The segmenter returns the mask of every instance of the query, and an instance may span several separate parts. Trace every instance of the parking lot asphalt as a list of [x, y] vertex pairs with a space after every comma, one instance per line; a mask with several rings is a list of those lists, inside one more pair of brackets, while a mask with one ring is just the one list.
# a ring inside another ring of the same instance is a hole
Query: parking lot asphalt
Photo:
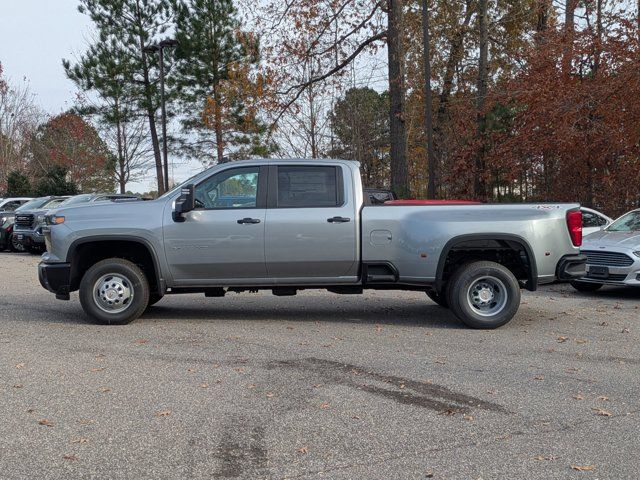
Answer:
[[35, 255], [0, 253], [0, 479], [108, 478], [112, 479], [243, 478], [420, 479], [636, 479], [640, 470], [640, 291], [607, 288], [594, 294], [579, 294], [566, 285], [547, 286], [534, 293], [524, 292], [522, 309], [511, 323], [495, 331], [474, 331], [465, 327], [419, 292], [372, 292], [355, 297], [308, 290], [294, 297], [275, 297], [269, 294], [232, 294], [220, 299], [188, 294], [166, 297], [132, 325], [110, 327], [87, 324], [75, 293], [69, 302], [57, 301], [37, 283]]

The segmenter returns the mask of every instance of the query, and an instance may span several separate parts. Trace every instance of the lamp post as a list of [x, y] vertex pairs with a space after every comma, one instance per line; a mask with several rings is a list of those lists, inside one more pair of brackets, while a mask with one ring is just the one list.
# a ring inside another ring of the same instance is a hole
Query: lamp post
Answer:
[[156, 44], [146, 46], [143, 50], [147, 53], [159, 52], [160, 76], [161, 100], [162, 131], [163, 143], [164, 181], [165, 191], [169, 190], [168, 150], [167, 143], [166, 120], [165, 91], [164, 55], [164, 49], [174, 47], [179, 43], [173, 39], [165, 39]]

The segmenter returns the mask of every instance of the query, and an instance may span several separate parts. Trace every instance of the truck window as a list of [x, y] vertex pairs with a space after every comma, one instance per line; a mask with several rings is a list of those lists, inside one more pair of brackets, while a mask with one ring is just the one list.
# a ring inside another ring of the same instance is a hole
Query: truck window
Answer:
[[338, 183], [338, 175], [337, 168], [333, 166], [278, 166], [278, 197], [277, 206], [281, 208], [294, 207], [335, 207], [340, 205]]
[[195, 190], [196, 208], [215, 209], [250, 208], [255, 208], [257, 196], [259, 171], [259, 167], [245, 167], [226, 170], [214, 175], [198, 185]]

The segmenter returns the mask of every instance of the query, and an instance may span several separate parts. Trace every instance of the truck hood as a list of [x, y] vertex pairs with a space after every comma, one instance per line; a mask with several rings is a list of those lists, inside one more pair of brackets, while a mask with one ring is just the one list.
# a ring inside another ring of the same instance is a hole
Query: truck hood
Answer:
[[602, 247], [614, 247], [635, 248], [640, 246], [640, 232], [609, 232], [604, 230], [585, 236], [583, 243], [583, 249]]
[[65, 207], [65, 205], [50, 211], [48, 213], [65, 216], [69, 220], [75, 220], [84, 221], [89, 219], [94, 221], [102, 219], [117, 223], [129, 224], [131, 219], [139, 219], [143, 216], [151, 214], [152, 215], [164, 206], [166, 199], [161, 201], [157, 200], [145, 201], [119, 202], [107, 202], [89, 203]]

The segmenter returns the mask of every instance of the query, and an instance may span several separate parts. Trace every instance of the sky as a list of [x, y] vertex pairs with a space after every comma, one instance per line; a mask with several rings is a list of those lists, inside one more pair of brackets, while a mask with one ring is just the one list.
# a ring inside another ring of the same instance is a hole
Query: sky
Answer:
[[57, 114], [73, 105], [76, 90], [72, 82], [66, 79], [61, 63], [63, 58], [72, 59], [84, 50], [91, 35], [91, 28], [89, 19], [77, 11], [78, 0], [0, 0], [2, 4], [0, 15], [0, 61], [3, 65], [5, 75], [14, 83], [22, 82], [26, 77], [37, 104], [49, 114]]
[[[3, 66], [4, 74], [12, 84], [20, 84], [26, 81], [37, 105], [49, 115], [54, 115], [62, 112], [73, 106], [77, 91], [75, 85], [66, 78], [62, 65], [62, 58], [73, 60], [78, 57], [86, 48], [92, 35], [91, 23], [87, 16], [77, 12], [78, 0], [0, 0], [0, 62]], [[203, 167], [197, 162], [179, 161], [173, 170], [174, 181], [181, 181], [191, 176]], [[143, 181], [131, 182], [126, 186], [129, 190], [143, 192], [156, 189], [154, 173], [150, 170]]]

